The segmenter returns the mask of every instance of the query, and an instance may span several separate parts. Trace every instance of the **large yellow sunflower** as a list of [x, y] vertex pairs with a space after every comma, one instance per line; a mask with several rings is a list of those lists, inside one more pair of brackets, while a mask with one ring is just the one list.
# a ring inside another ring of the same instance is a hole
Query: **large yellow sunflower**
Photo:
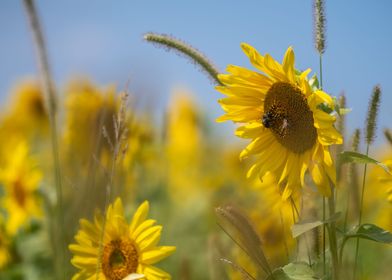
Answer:
[[139, 274], [144, 275], [141, 279], [170, 279], [171, 277], [168, 273], [153, 266], [153, 264], [159, 261], [173, 253], [176, 247], [171, 246], [157, 246], [161, 236], [162, 226], [154, 225], [156, 221], [151, 219], [147, 219], [150, 204], [146, 201], [140, 205], [134, 215], [130, 225], [125, 221], [123, 208], [121, 200], [117, 198], [114, 204], [109, 206], [107, 211], [105, 232], [103, 240], [102, 255], [102, 261], [99, 266], [99, 247], [104, 218], [99, 212], [96, 215], [93, 223], [81, 218], [80, 224], [81, 228], [78, 232], [75, 237], [77, 244], [72, 244], [68, 247], [74, 254], [71, 263], [81, 270], [71, 279], [96, 279], [96, 271], [99, 267], [99, 280], [121, 280], [132, 274]]
[[261, 180], [268, 171], [273, 173], [277, 176], [279, 184], [284, 183], [285, 187], [283, 194], [284, 199], [290, 197], [293, 191], [304, 184], [304, 177], [307, 170], [309, 170], [316, 185], [324, 196], [329, 196], [331, 193], [329, 181], [335, 182], [335, 169], [329, 149], [330, 144], [342, 144], [342, 137], [333, 126], [336, 119], [334, 115], [323, 111], [320, 106], [335, 108], [332, 98], [324, 92], [311, 86], [307, 78], [310, 69], [300, 73], [294, 67], [294, 52], [290, 46], [287, 50], [281, 65], [269, 55], [262, 56], [251, 46], [243, 43], [241, 47], [252, 63], [261, 73], [237, 66], [229, 65], [226, 70], [230, 73], [218, 75], [223, 86], [218, 86], [217, 90], [228, 97], [218, 100], [226, 114], [220, 117], [217, 121], [231, 121], [243, 124], [236, 131], [236, 136], [252, 139], [251, 143], [241, 152], [240, 157], [242, 159], [250, 155], [257, 155], [256, 163], [248, 170], [248, 177], [259, 175]]

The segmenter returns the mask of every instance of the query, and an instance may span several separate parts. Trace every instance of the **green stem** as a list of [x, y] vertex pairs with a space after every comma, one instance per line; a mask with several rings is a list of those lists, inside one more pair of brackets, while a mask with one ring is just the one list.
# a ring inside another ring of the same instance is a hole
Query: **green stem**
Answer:
[[[307, 250], [307, 254], [309, 266], [312, 266], [311, 256], [310, 254], [310, 250], [307, 237], [306, 238], [306, 234], [304, 235], [306, 250]], [[291, 202], [293, 209], [294, 209], [297, 216], [299, 222], [301, 219], [300, 214], [293, 199], [291, 197]]]
[[196, 49], [180, 40], [174, 38], [170, 36], [162, 34], [151, 33], [147, 33], [143, 36], [145, 40], [165, 47], [169, 50], [175, 50], [180, 53], [190, 58], [193, 62], [201, 67], [217, 85], [223, 85], [218, 78], [219, 72], [215, 66], [207, 59], [208, 58]]
[[[323, 275], [327, 274], [326, 273], [326, 225], [324, 222], [323, 227], [323, 237], [322, 241], [323, 253]], [[322, 55], [320, 51], [319, 56], [319, 63], [320, 81], [320, 89], [324, 88], [323, 87], [322, 65]], [[324, 196], [323, 198], [323, 221], [325, 221], [326, 217], [326, 200]]]
[[322, 68], [322, 56], [320, 53], [319, 58], [319, 67], [320, 71], [319, 69], [320, 73], [320, 89], [323, 89], [323, 83]]
[[[365, 164], [364, 169], [362, 185], [361, 197], [360, 201], [359, 216], [358, 223], [358, 227], [361, 225], [363, 212], [363, 204], [364, 200], [365, 186], [367, 170], [367, 164]], [[353, 275], [353, 279], [356, 279], [357, 268], [359, 251], [359, 238], [357, 238], [356, 245], [355, 258]], [[367, 144], [366, 152], [366, 156], [368, 156], [369, 152], [369, 148], [370, 146], [371, 145]]]
[[[283, 242], [286, 255], [286, 259], [288, 263], [289, 260], [289, 251], [287, 242], [286, 238], [284, 238], [284, 242]], [[282, 212], [280, 209], [280, 219], [282, 227], [282, 232], [283, 236], [286, 236], [285, 231], [284, 221], [283, 218]]]
[[[329, 242], [330, 248], [333, 267], [333, 270], [334, 280], [338, 280], [339, 278], [339, 264], [337, 250], [336, 224], [335, 221], [332, 221], [329, 226]], [[329, 198], [328, 196], [329, 216], [331, 217], [335, 215], [335, 209], [334, 188], [336, 187], [332, 185], [332, 192], [330, 196]]]
[[33, 0], [23, 0], [23, 2], [28, 18], [33, 37], [37, 57], [37, 61], [40, 74], [41, 85], [45, 98], [50, 123], [52, 152], [54, 165], [54, 173], [56, 190], [57, 206], [55, 211], [58, 219], [57, 234], [59, 245], [59, 253], [56, 253], [56, 272], [59, 279], [65, 279], [66, 277], [64, 271], [65, 263], [64, 232], [64, 217], [63, 208], [62, 185], [60, 161], [58, 142], [57, 126], [56, 103], [56, 96], [55, 87], [52, 80], [44, 37], [35, 5]]
[[343, 254], [345, 245], [348, 239], [349, 238], [345, 237], [342, 242], [340, 249], [339, 256], [340, 264], [342, 263], [343, 259]]

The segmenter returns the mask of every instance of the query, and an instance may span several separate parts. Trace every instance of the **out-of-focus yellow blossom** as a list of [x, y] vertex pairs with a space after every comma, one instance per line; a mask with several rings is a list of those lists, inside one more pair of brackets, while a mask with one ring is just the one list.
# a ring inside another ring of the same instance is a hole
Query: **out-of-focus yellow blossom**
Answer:
[[66, 90], [66, 101], [65, 99], [66, 112], [64, 144], [66, 148], [66, 155], [72, 157], [77, 157], [78, 161], [85, 165], [87, 165], [93, 156], [102, 159], [103, 156], [107, 161], [111, 152], [107, 140], [102, 137], [102, 131], [104, 126], [113, 142], [114, 128], [113, 119], [117, 114], [119, 107], [119, 99], [115, 94], [115, 87], [111, 86], [102, 90], [86, 80], [73, 81]]
[[[259, 272], [256, 266], [251, 259], [247, 256], [245, 252], [237, 246], [234, 246], [232, 252], [233, 258], [233, 262], [237, 265], [239, 266], [252, 276], [254, 279], [258, 279]], [[239, 271], [230, 266], [228, 269], [229, 279], [232, 280], [243, 280], [244, 278], [243, 274]]]
[[271, 172], [277, 176], [280, 183], [285, 183], [283, 198], [287, 199], [304, 184], [305, 173], [308, 169], [321, 194], [328, 197], [331, 193], [330, 180], [335, 183], [336, 177], [334, 164], [329, 150], [329, 146], [342, 143], [342, 137], [334, 127], [336, 117], [323, 111], [319, 106], [323, 104], [333, 108], [334, 106], [332, 98], [326, 93], [311, 86], [308, 80], [309, 69], [301, 73], [297, 72], [295, 68], [295, 59], [293, 50], [290, 46], [286, 52], [282, 64], [275, 60], [268, 54], [264, 56], [248, 44], [243, 43], [241, 47], [252, 63], [260, 72], [252, 71], [242, 67], [231, 65], [227, 67], [228, 74], [222, 74], [218, 76], [223, 86], [217, 86], [216, 89], [227, 96], [219, 101], [225, 113], [218, 121], [231, 121], [242, 124], [236, 131], [236, 135], [243, 138], [252, 139], [251, 143], [241, 152], [240, 157], [245, 158], [251, 155], [256, 155], [256, 163], [249, 169], [248, 177], [258, 176], [262, 179], [266, 173]]
[[134, 189], [137, 180], [142, 180], [141, 175], [148, 170], [152, 173], [157, 174], [158, 169], [157, 164], [158, 159], [155, 140], [155, 131], [150, 116], [138, 116], [137, 114], [133, 114], [130, 118], [126, 142], [127, 149], [121, 164], [121, 170], [125, 181], [123, 185], [125, 186], [127, 192], [134, 194], [135, 190]]
[[[365, 213], [369, 214], [370, 217], [375, 224], [387, 230], [392, 231], [392, 175], [388, 174], [384, 170], [380, 168], [375, 166], [370, 171], [366, 185], [367, 183], [365, 194], [364, 203]], [[392, 169], [392, 154], [388, 154], [384, 156], [383, 164], [384, 162], [391, 171]]]
[[167, 176], [169, 187], [172, 190], [169, 192], [175, 196], [176, 201], [185, 201], [192, 197], [201, 185], [201, 158], [203, 155], [203, 151], [200, 127], [197, 113], [195, 105], [188, 93], [184, 91], [179, 91], [173, 94], [167, 117], [166, 141], [167, 163]]
[[41, 216], [41, 203], [36, 192], [37, 191], [43, 174], [36, 167], [36, 163], [29, 154], [29, 148], [25, 142], [21, 142], [13, 148], [9, 150], [3, 166], [1, 166], [0, 173], [0, 184], [3, 185], [5, 194], [1, 200], [1, 204], [7, 212], [7, 217], [5, 222], [7, 231], [13, 236], [18, 230], [18, 229], [25, 226], [31, 218], [37, 218]]
[[3, 226], [3, 222], [0, 216], [0, 269], [1, 269], [7, 265], [10, 261], [11, 259], [11, 255], [9, 249], [10, 244], [10, 240]]
[[19, 138], [21, 137], [28, 137], [40, 135], [44, 135], [48, 132], [49, 126], [48, 116], [45, 107], [43, 95], [38, 83], [32, 80], [26, 80], [17, 85], [15, 89], [12, 92], [10, 98], [10, 105], [8, 110], [5, 110], [5, 115], [1, 116], [2, 120], [0, 124], [0, 131], [5, 135], [6, 133], [8, 139], [15, 137]]
[[287, 261], [287, 256], [295, 244], [295, 241], [292, 237], [291, 228], [294, 223], [293, 218], [293, 211], [294, 211], [292, 203], [295, 203], [297, 208], [299, 208], [299, 193], [292, 193], [291, 200], [282, 200], [282, 194], [284, 186], [280, 188], [277, 178], [271, 173], [267, 173], [263, 181], [255, 180], [253, 187], [255, 191], [256, 204], [250, 213], [251, 218], [259, 232], [262, 239], [266, 255], [270, 258], [271, 262], [276, 263], [280, 265]]
[[[247, 201], [248, 214], [249, 218], [260, 237], [262, 242], [263, 250], [272, 267], [279, 266], [286, 264], [295, 244], [295, 240], [292, 238], [291, 229], [293, 222], [293, 210], [291, 200], [283, 200], [281, 195], [284, 186], [279, 187], [276, 177], [271, 173], [267, 173], [262, 183], [260, 180], [253, 180], [252, 184], [246, 185], [247, 189], [242, 195], [244, 200]], [[255, 279], [263, 278], [264, 274], [251, 259], [249, 259], [244, 251], [239, 249], [235, 246], [232, 252], [234, 258], [234, 262], [244, 269]], [[244, 279], [241, 272], [229, 268], [230, 279]], [[298, 204], [299, 194], [294, 193], [291, 197], [294, 202]]]
[[[381, 188], [386, 191], [385, 192], [386, 197], [389, 202], [392, 203], [392, 175], [384, 173], [380, 175], [379, 180], [379, 181], [383, 187]], [[388, 159], [390, 160], [388, 160], [384, 162], [389, 169], [392, 170], [392, 159]], [[392, 156], [390, 157], [391, 158], [392, 158]]]
[[[72, 244], [68, 247], [74, 254], [71, 263], [80, 270], [72, 279], [78, 279], [121, 280], [134, 273], [145, 275], [142, 279], [156, 280], [161, 279], [171, 279], [170, 274], [152, 265], [172, 254], [176, 248], [172, 246], [157, 246], [161, 236], [162, 226], [155, 225], [156, 221], [151, 219], [147, 219], [150, 204], [146, 201], [139, 206], [132, 219], [129, 225], [124, 216], [124, 212], [121, 200], [118, 197], [113, 205], [109, 206], [106, 217], [106, 228], [103, 239], [102, 260], [99, 264], [99, 248], [104, 218], [101, 214], [97, 213], [93, 222], [83, 219], [79, 220], [81, 228], [75, 237], [77, 244]], [[99, 270], [98, 278], [96, 278], [97, 266]]]

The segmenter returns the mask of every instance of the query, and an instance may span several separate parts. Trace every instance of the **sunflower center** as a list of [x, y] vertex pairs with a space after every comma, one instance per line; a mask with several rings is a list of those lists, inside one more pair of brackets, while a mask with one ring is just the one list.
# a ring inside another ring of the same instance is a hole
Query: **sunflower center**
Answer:
[[264, 126], [272, 131], [278, 142], [294, 153], [300, 154], [312, 148], [316, 142], [317, 136], [317, 131], [314, 124], [313, 114], [308, 105], [305, 97], [300, 89], [289, 83], [281, 82], [277, 82], [271, 86], [267, 93], [264, 103], [264, 114], [262, 118], [262, 122]]
[[26, 194], [22, 183], [20, 180], [16, 180], [13, 184], [13, 189], [12, 187], [13, 193], [13, 195], [17, 203], [20, 207], [23, 207], [25, 204], [26, 198]]
[[131, 240], [123, 239], [113, 240], [109, 243], [104, 246], [102, 260], [102, 269], [103, 273], [108, 280], [120, 280], [132, 273], [136, 273], [138, 265], [138, 252], [134, 244]]

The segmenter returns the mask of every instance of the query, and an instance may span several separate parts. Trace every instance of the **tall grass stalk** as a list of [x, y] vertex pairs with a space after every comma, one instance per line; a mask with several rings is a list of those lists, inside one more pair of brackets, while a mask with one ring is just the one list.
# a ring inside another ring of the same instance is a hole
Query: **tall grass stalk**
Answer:
[[[376, 85], [373, 89], [371, 97], [369, 104], [368, 112], [366, 120], [365, 132], [366, 148], [366, 156], [370, 155], [369, 154], [369, 149], [370, 145], [374, 142], [376, 136], [377, 120], [378, 113], [380, 104], [381, 95], [381, 91], [380, 86]], [[363, 212], [363, 203], [364, 199], [365, 187], [367, 168], [367, 164], [365, 164], [364, 169], [363, 177], [360, 203], [359, 210], [358, 227], [361, 225]], [[359, 238], [357, 238], [356, 244], [356, 248], [354, 268], [353, 276], [356, 280], [356, 275], [358, 259], [359, 249]]]
[[[359, 227], [361, 223], [362, 222], [363, 208], [364, 194], [365, 190], [365, 186], [367, 171], [367, 164], [365, 164], [364, 167], [361, 195], [359, 211], [358, 224]], [[358, 262], [359, 248], [359, 238], [357, 238], [356, 241], [355, 258], [353, 272], [353, 279], [356, 279], [357, 269]], [[369, 152], [369, 144], [367, 144], [366, 151], [366, 156], [368, 156]]]
[[[338, 250], [336, 232], [336, 225], [335, 221], [332, 221], [329, 225], [328, 230], [329, 228], [329, 245], [330, 249], [333, 268], [333, 270], [334, 280], [338, 280], [339, 278], [339, 269]], [[334, 193], [335, 191], [335, 187], [332, 183], [331, 185], [332, 192], [329, 198], [328, 199], [329, 217], [333, 217], [335, 214], [335, 197]]]
[[108, 181], [106, 185], [106, 192], [104, 209], [102, 230], [100, 236], [98, 255], [98, 260], [96, 268], [96, 279], [98, 280], [101, 278], [99, 277], [102, 263], [103, 249], [104, 234], [105, 234], [107, 219], [107, 211], [110, 203], [112, 199], [112, 195], [113, 183], [116, 170], [116, 164], [118, 159], [126, 153], [127, 147], [123, 145], [123, 140], [125, 139], [128, 132], [127, 128], [124, 125], [126, 118], [126, 110], [128, 95], [125, 93], [121, 95], [121, 102], [120, 109], [117, 116], [113, 116], [114, 132], [114, 139], [111, 139], [106, 127], [102, 127], [102, 135], [107, 141], [111, 149], [112, 156]]
[[[56, 197], [57, 201], [55, 209], [56, 217], [58, 223], [56, 227], [57, 228], [58, 248], [59, 252], [55, 253], [56, 258], [56, 272], [58, 279], [66, 279], [64, 268], [65, 264], [64, 223], [62, 188], [62, 184], [60, 160], [58, 144], [57, 121], [56, 109], [57, 101], [56, 93], [51, 74], [44, 37], [35, 5], [33, 0], [23, 0], [23, 2], [27, 15], [33, 37], [36, 53], [40, 80], [48, 112], [50, 127], [52, 152], [54, 167], [54, 174], [56, 190]], [[56, 252], [56, 247], [52, 249]]]

